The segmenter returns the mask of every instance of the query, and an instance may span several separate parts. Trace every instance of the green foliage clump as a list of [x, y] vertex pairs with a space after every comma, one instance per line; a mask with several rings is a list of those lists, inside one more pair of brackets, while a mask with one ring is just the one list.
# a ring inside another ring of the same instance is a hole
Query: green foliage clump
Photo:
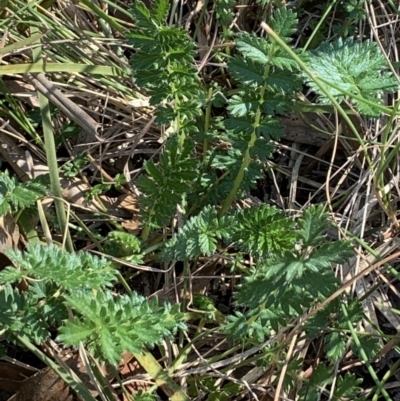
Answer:
[[139, 239], [135, 236], [129, 233], [118, 231], [110, 231], [107, 236], [104, 247], [104, 251], [113, 256], [119, 258], [123, 258], [128, 261], [134, 263], [138, 264], [143, 263], [143, 256], [141, 253], [141, 244]]
[[230, 24], [234, 18], [234, 15], [233, 8], [236, 4], [236, 0], [217, 0], [215, 3], [215, 8], [216, 18], [223, 28]]
[[[60, 334], [59, 339], [70, 345], [78, 346], [80, 341], [87, 343], [97, 359], [117, 365], [123, 351], [140, 352], [146, 345], [153, 346], [176, 331], [185, 328], [178, 305], [171, 307], [168, 303], [160, 308], [156, 299], [149, 301], [134, 292], [129, 296], [115, 296], [109, 288], [115, 281], [117, 274], [110, 261], [93, 256], [85, 252], [70, 254], [54, 246], [36, 246], [28, 246], [27, 253], [11, 250], [6, 253], [17, 267], [8, 267], [0, 273], [0, 333], [5, 335], [9, 340], [16, 340], [15, 336], [23, 335], [39, 344], [50, 336], [51, 325], [57, 325]], [[23, 278], [28, 288], [22, 292], [13, 288], [11, 284], [20, 282]]]
[[238, 211], [234, 213], [233, 219], [235, 223], [230, 232], [232, 241], [234, 241], [236, 247], [242, 251], [246, 252], [255, 257], [263, 259], [267, 258], [271, 255], [276, 255], [293, 248], [295, 244], [296, 239], [294, 230], [295, 222], [287, 218], [285, 214], [274, 207], [262, 205], [259, 207], [246, 209], [242, 211]]
[[[339, 284], [332, 270], [332, 263], [341, 263], [352, 254], [350, 244], [344, 241], [328, 242], [323, 235], [328, 226], [326, 214], [321, 207], [312, 207], [305, 211], [302, 218], [297, 221], [296, 229], [292, 229], [294, 236], [294, 243], [290, 241], [286, 249], [280, 249], [276, 252], [270, 252], [267, 258], [260, 260], [246, 275], [236, 294], [236, 306], [246, 306], [245, 313], [237, 311], [235, 315], [229, 317], [229, 323], [226, 330], [238, 338], [249, 335], [256, 335], [258, 340], [262, 341], [265, 335], [269, 335], [272, 329], [277, 331], [280, 326], [285, 326], [291, 318], [302, 314], [317, 301], [322, 301], [331, 295], [337, 289]], [[281, 220], [282, 227], [290, 227], [291, 223]]]
[[190, 260], [200, 256], [213, 254], [226, 243], [241, 251], [245, 251], [255, 258], [255, 266], [244, 272], [242, 282], [235, 293], [237, 310], [234, 315], [229, 316], [225, 331], [236, 339], [253, 338], [262, 342], [273, 330], [278, 331], [279, 327], [287, 325], [291, 319], [300, 315], [317, 302], [322, 302], [340, 287], [332, 269], [333, 264], [341, 263], [352, 254], [351, 244], [345, 241], [327, 241], [325, 234], [329, 227], [328, 216], [322, 207], [309, 207], [296, 222], [289, 218], [275, 208], [267, 205], [244, 210], [237, 211], [230, 216], [218, 217], [215, 208], [206, 208], [196, 216], [191, 218], [186, 224], [165, 246], [162, 252], [162, 260]]
[[[141, 216], [144, 227], [141, 240], [126, 232], [112, 231], [106, 237], [104, 249], [109, 255], [139, 264], [156, 254], [162, 262], [182, 261], [185, 269], [202, 256], [218, 255], [231, 263], [231, 271], [240, 270], [242, 277], [239, 285], [233, 288], [234, 312], [224, 317], [208, 297], [198, 294], [193, 295], [193, 307], [204, 312], [205, 318], [220, 324], [216, 329], [246, 346], [260, 343], [330, 297], [340, 286], [331, 266], [343, 263], [352, 253], [351, 243], [343, 240], [329, 241], [325, 233], [330, 226], [329, 217], [322, 206], [308, 208], [296, 219], [267, 204], [242, 210], [233, 207], [265, 173], [266, 163], [284, 132], [279, 117], [293, 109], [294, 101], [306, 82], [324, 104], [330, 99], [311, 78], [302, 73], [296, 62], [284, 48], [292, 39], [297, 30], [298, 20], [296, 13], [282, 6], [272, 12], [268, 22], [284, 44], [272, 36], [262, 37], [244, 32], [235, 34], [222, 27], [224, 37], [234, 36], [235, 48], [221, 55], [215, 47], [215, 58], [227, 60], [226, 68], [221, 63], [226, 88], [201, 78], [196, 64], [197, 48], [185, 30], [168, 25], [169, 1], [155, 0], [149, 10], [141, 0], [136, 0], [131, 10], [136, 25], [128, 37], [134, 51], [131, 62], [136, 85], [144, 89], [155, 109], [156, 122], [165, 128], [165, 144], [159, 156], [144, 163], [144, 172], [136, 183], [141, 193]], [[54, 327], [59, 329], [58, 340], [73, 346], [84, 343], [97, 359], [117, 365], [123, 351], [138, 353], [161, 342], [164, 337], [172, 338], [178, 330], [186, 330], [181, 305], [159, 305], [156, 299], [149, 301], [139, 294], [114, 294], [110, 289], [120, 276], [111, 260], [101, 259], [84, 252], [69, 254], [54, 246], [38, 246], [28, 246], [27, 252], [11, 251], [7, 253], [14, 264], [0, 272], [0, 333], [11, 339], [23, 335], [39, 343], [48, 338]], [[359, 111], [370, 117], [379, 114], [373, 104], [382, 105], [380, 95], [397, 90], [398, 84], [386, 70], [385, 61], [377, 46], [370, 42], [340, 39], [331, 43], [325, 43], [304, 57], [311, 72], [326, 82], [329, 93], [339, 102], [348, 101]], [[302, 325], [307, 337], [324, 339], [326, 360], [336, 364], [350, 347], [357, 356], [361, 348], [371, 359], [376, 355], [377, 341], [362, 335], [355, 347], [347, 331], [364, 316], [360, 303], [342, 298], [333, 302]], [[332, 399], [357, 399], [360, 381], [350, 374], [339, 376], [333, 390], [332, 367], [321, 364], [299, 393], [303, 400], [317, 400], [323, 391], [329, 391]], [[20, 184], [5, 174], [0, 176], [0, 214], [28, 207], [44, 194], [44, 187], [36, 183]], [[214, 4], [218, 23], [223, 25], [232, 22], [234, 1], [219, 0]], [[236, 383], [218, 387], [214, 379], [206, 378], [204, 386], [227, 399], [239, 391]], [[294, 358], [287, 366], [289, 372], [283, 386], [290, 388], [303, 361]], [[79, 156], [75, 162], [64, 166], [64, 174], [74, 177], [87, 160]], [[147, 251], [143, 250], [151, 230], [164, 232], [162, 238], [156, 236]], [[111, 188], [112, 182], [94, 186], [91, 197]], [[349, 13], [360, 8], [363, 1], [346, 2]], [[124, 177], [116, 175], [114, 184], [118, 189], [124, 182]], [[23, 293], [12, 286], [22, 282], [28, 287]], [[179, 212], [179, 230], [171, 223]], [[349, 316], [340, 315], [340, 309], [345, 303]], [[275, 343], [271, 349], [278, 352], [281, 345]], [[186, 356], [185, 349], [178, 358], [181, 362]], [[266, 5], [269, 0], [259, 0], [257, 4]], [[137, 398], [153, 399], [145, 393]], [[216, 109], [225, 107], [223, 114]], [[218, 398], [214, 393], [208, 399]]]

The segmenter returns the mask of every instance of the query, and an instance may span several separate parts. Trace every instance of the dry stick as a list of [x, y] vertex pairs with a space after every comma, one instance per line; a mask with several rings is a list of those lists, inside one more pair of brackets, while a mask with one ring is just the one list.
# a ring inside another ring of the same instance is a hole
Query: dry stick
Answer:
[[280, 375], [277, 387], [275, 393], [274, 401], [279, 401], [281, 391], [288, 366], [290, 362], [290, 359], [292, 356], [294, 348], [298, 335], [299, 334], [295, 334], [292, 339], [287, 355], [285, 359], [285, 362]]
[[86, 132], [94, 136], [99, 142], [104, 142], [103, 138], [98, 135], [101, 133], [101, 125], [98, 123], [88, 114], [67, 97], [50, 81], [42, 74], [38, 74], [35, 76], [28, 75], [28, 80], [34, 85], [37, 90], [45, 96], [69, 118], [82, 128]]

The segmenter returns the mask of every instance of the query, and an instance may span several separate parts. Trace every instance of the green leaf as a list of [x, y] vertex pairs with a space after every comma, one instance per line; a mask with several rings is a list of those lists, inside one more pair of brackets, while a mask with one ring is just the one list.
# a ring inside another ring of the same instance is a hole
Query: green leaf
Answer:
[[191, 156], [195, 144], [190, 140], [186, 140], [183, 145], [182, 149], [179, 150], [178, 139], [175, 138], [168, 141], [164, 152], [160, 157], [160, 162], [156, 165], [151, 162], [146, 163], [147, 176], [142, 176], [138, 181], [138, 185], [144, 195], [141, 199], [142, 211], [142, 217], [146, 224], [153, 228], [158, 228], [167, 223], [170, 218], [176, 211], [177, 204], [181, 202], [184, 195], [191, 191], [193, 183], [197, 176], [197, 160]]
[[332, 361], [336, 362], [342, 358], [344, 353], [346, 349], [346, 343], [347, 337], [345, 337], [339, 332], [334, 332], [326, 336], [326, 341], [325, 349], [327, 358]]
[[238, 37], [235, 42], [238, 49], [244, 57], [248, 58], [254, 62], [259, 63], [264, 65], [268, 63], [270, 59], [271, 48], [269, 43], [263, 39], [256, 36], [255, 34], [241, 33]]
[[304, 260], [304, 266], [308, 269], [317, 272], [323, 269], [328, 269], [334, 264], [342, 264], [349, 257], [353, 254], [352, 248], [350, 243], [345, 241], [337, 241], [333, 242], [325, 242], [318, 248], [312, 250], [307, 259]]
[[232, 228], [232, 240], [236, 243], [236, 247], [241, 250], [248, 252], [253, 256], [265, 258], [271, 255], [281, 255], [286, 251], [294, 247], [295, 241], [294, 221], [286, 217], [285, 214], [273, 206], [263, 205], [259, 207], [255, 207], [236, 212], [233, 217], [235, 224]]
[[[381, 346], [379, 342], [378, 338], [362, 335], [358, 337], [361, 344], [361, 347], [365, 353], [369, 361], [373, 361], [376, 357], [381, 349]], [[363, 360], [361, 356], [359, 347], [354, 343], [354, 340], [351, 344], [351, 349], [354, 354], [360, 359]]]
[[313, 386], [317, 386], [321, 387], [325, 386], [331, 382], [333, 378], [333, 368], [332, 366], [328, 366], [323, 363], [320, 363], [315, 369], [310, 379], [310, 384]]
[[357, 395], [362, 389], [358, 386], [363, 382], [363, 378], [358, 378], [352, 373], [346, 372], [343, 376], [339, 376], [335, 389], [334, 394], [335, 399], [339, 400], [342, 399], [348, 399], [355, 400], [357, 399]]
[[[335, 85], [338, 89], [326, 85], [326, 88], [333, 97], [339, 102], [345, 100], [349, 100], [358, 107], [363, 114], [371, 116], [377, 116], [381, 113], [372, 107], [359, 100], [349, 97], [342, 91], [346, 91], [377, 104], [382, 104], [381, 95], [385, 92], [393, 92], [399, 89], [399, 83], [388, 70], [387, 62], [376, 43], [368, 41], [362, 42], [356, 41], [351, 38], [344, 40], [340, 38], [332, 43], [324, 43], [317, 50], [309, 52], [309, 69], [317, 76]], [[325, 103], [330, 102], [327, 96], [320, 90], [318, 86], [309, 76], [303, 75], [308, 85], [318, 94], [320, 102]]]
[[325, 241], [325, 236], [322, 234], [329, 228], [329, 223], [327, 219], [328, 215], [324, 210], [323, 205], [316, 206], [312, 206], [304, 211], [302, 218], [299, 220], [300, 226], [299, 235], [303, 241], [305, 247], [314, 246], [319, 245]]
[[[53, 245], [49, 246], [35, 245], [29, 244], [25, 253], [17, 250], [7, 250], [7, 256], [21, 269], [20, 271], [23, 276], [37, 279], [49, 280], [66, 289], [75, 290], [80, 288], [97, 289], [107, 286], [111, 286], [116, 279], [117, 271], [111, 267], [111, 261], [105, 259], [101, 259], [84, 252], [73, 254], [68, 253]], [[5, 272], [5, 279], [10, 278], [9, 267]], [[16, 279], [20, 278], [21, 274], [15, 274]]]
[[291, 36], [296, 32], [296, 28], [298, 23], [297, 15], [291, 10], [284, 7], [277, 9], [274, 13], [271, 20], [271, 25], [273, 29], [279, 37], [287, 43], [291, 40]]
[[29, 294], [21, 293], [17, 290], [13, 289], [9, 283], [5, 285], [0, 285], [0, 332], [6, 335], [6, 338], [15, 342], [15, 338], [11, 335], [14, 333], [18, 333], [21, 335], [25, 335], [37, 344], [39, 344], [50, 336], [47, 325], [38, 311], [35, 304], [30, 303]]
[[228, 68], [229, 70], [235, 78], [244, 84], [249, 85], [263, 85], [265, 81], [264, 75], [265, 71], [263, 66], [256, 62], [250, 59], [236, 56], [231, 58], [228, 63]]
[[130, 262], [133, 263], [139, 264], [143, 263], [143, 256], [141, 253], [141, 245], [140, 241], [137, 237], [132, 234], [124, 232], [118, 231], [110, 231], [107, 236], [106, 241], [104, 247], [104, 251], [113, 256], [120, 258], [124, 258]]
[[274, 92], [283, 94], [288, 95], [293, 95], [294, 92], [301, 90], [301, 81], [296, 74], [292, 74], [288, 75], [287, 70], [279, 71], [281, 70], [271, 71], [266, 81], [266, 84], [269, 89], [274, 91]]
[[8, 265], [5, 269], [0, 272], [0, 284], [20, 282], [23, 278], [24, 277], [24, 273], [23, 272], [18, 270], [13, 267], [9, 266]]
[[170, 337], [178, 328], [185, 329], [185, 325], [181, 321], [183, 316], [179, 311], [179, 304], [172, 308], [169, 304], [159, 307], [156, 300], [149, 302], [143, 297], [135, 293], [131, 296], [113, 296], [111, 292], [98, 291], [96, 296], [92, 291], [85, 292], [77, 291], [65, 298], [68, 304], [76, 314], [75, 319], [66, 321], [64, 326], [60, 328], [60, 334], [57, 339], [69, 345], [78, 346], [80, 341], [87, 343], [94, 356], [102, 361], [107, 361], [116, 366], [120, 360], [123, 351], [138, 352], [145, 346], [151, 347], [160, 342], [165, 337]]
[[222, 26], [227, 26], [231, 23], [234, 18], [235, 15], [233, 11], [233, 7], [237, 4], [235, 0], [217, 0], [215, 3], [215, 8], [216, 18]]
[[168, 261], [175, 260], [182, 260], [199, 257], [201, 255], [209, 255], [215, 252], [217, 248], [217, 240], [229, 235], [229, 231], [230, 219], [218, 219], [216, 210], [210, 206], [204, 209], [199, 215], [192, 217], [185, 225], [166, 245], [162, 252], [161, 258]]
[[4, 215], [10, 211], [14, 212], [31, 206], [41, 197], [45, 194], [45, 186], [35, 181], [28, 181], [25, 183], [18, 183], [17, 179], [9, 176], [8, 172], [0, 173], [0, 215]]
[[164, 23], [168, 16], [169, 12], [170, 5], [168, 1], [164, 0], [155, 0], [152, 6], [152, 14], [157, 23], [161, 25], [163, 23]]
[[155, 30], [155, 25], [152, 20], [150, 10], [146, 6], [141, 0], [136, 0], [131, 10], [133, 19], [143, 32], [151, 32]]

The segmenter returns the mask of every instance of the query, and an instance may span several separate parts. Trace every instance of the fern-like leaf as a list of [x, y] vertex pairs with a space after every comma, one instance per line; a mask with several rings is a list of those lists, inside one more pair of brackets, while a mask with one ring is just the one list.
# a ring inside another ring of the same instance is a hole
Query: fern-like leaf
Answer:
[[[133, 68], [137, 85], [145, 88], [150, 96], [150, 104], [157, 106], [156, 115], [156, 121], [160, 124], [173, 123], [179, 115], [179, 132], [189, 133], [198, 130], [192, 117], [201, 115], [201, 106], [206, 102], [205, 94], [201, 86], [197, 71], [195, 67], [195, 57], [196, 53], [194, 43], [189, 38], [186, 31], [166, 24], [166, 20], [169, 10], [169, 2], [165, 0], [156, 0], [149, 10], [142, 1], [138, 0], [133, 5], [132, 12], [136, 25], [136, 30], [128, 35], [128, 42], [135, 48], [136, 52], [130, 60]], [[169, 109], [164, 106], [173, 101], [173, 108]]]
[[179, 311], [179, 304], [172, 308], [169, 304], [159, 307], [156, 299], [149, 302], [143, 297], [135, 293], [131, 296], [119, 296], [115, 297], [109, 292], [99, 291], [95, 297], [92, 292], [76, 292], [66, 297], [67, 303], [77, 315], [73, 321], [69, 320], [60, 329], [59, 340], [74, 346], [78, 346], [80, 341], [88, 344], [90, 350], [101, 360], [117, 365], [121, 358], [123, 351], [140, 352], [143, 346], [153, 346], [161, 341], [165, 337], [170, 337], [178, 328], [185, 329], [185, 325], [181, 321], [183, 316]]
[[8, 250], [7, 255], [19, 269], [8, 267], [0, 273], [0, 283], [18, 281], [23, 277], [39, 279], [44, 279], [55, 283], [65, 289], [75, 290], [79, 288], [97, 289], [104, 287], [111, 286], [116, 279], [116, 275], [117, 271], [111, 267], [111, 262], [105, 259], [101, 259], [86, 252], [82, 252], [75, 254], [68, 253], [55, 246], [29, 245], [26, 252], [22, 252], [17, 250]]
[[261, 206], [247, 209], [235, 213], [234, 218], [235, 224], [232, 228], [232, 239], [240, 250], [247, 252], [254, 256], [264, 258], [273, 255], [279, 255], [283, 252], [294, 247], [296, 238], [294, 230], [295, 222], [286, 217], [284, 213], [273, 207], [266, 205]]
[[229, 235], [230, 224], [233, 221], [229, 219], [218, 219], [216, 210], [212, 207], [207, 207], [198, 215], [190, 219], [179, 233], [172, 238], [166, 245], [161, 256], [163, 260], [182, 260], [199, 257], [201, 255], [209, 255], [215, 252], [217, 248], [217, 240]]
[[143, 191], [144, 195], [141, 199], [143, 210], [143, 217], [148, 225], [153, 228], [158, 228], [167, 222], [176, 211], [176, 207], [182, 200], [183, 195], [190, 191], [193, 183], [197, 176], [197, 162], [191, 155], [194, 145], [192, 141], [186, 140], [181, 150], [177, 139], [174, 138], [167, 142], [165, 152], [160, 156], [160, 160], [157, 166], [151, 160], [145, 164], [146, 171], [148, 175], [141, 177], [138, 181], [139, 188]]

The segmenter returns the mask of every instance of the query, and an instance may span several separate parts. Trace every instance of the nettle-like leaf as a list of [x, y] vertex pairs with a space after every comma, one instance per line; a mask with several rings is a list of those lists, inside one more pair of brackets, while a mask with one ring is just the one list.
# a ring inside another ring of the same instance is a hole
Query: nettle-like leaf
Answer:
[[165, 22], [169, 14], [170, 5], [168, 1], [164, 0], [155, 0], [152, 5], [152, 14], [157, 23], [161, 24]]
[[19, 331], [23, 326], [21, 320], [18, 315], [18, 311], [23, 310], [27, 303], [24, 294], [17, 291], [12, 288], [10, 284], [0, 285], [0, 325], [1, 331], [9, 329]]
[[170, 218], [176, 211], [176, 206], [182, 201], [182, 197], [191, 190], [194, 181], [197, 177], [197, 160], [191, 156], [194, 148], [194, 143], [190, 140], [185, 141], [181, 150], [177, 138], [173, 138], [167, 142], [164, 153], [160, 157], [160, 161], [156, 166], [152, 160], [144, 164], [148, 176], [142, 176], [138, 181], [138, 186], [144, 195], [141, 199], [141, 203], [143, 208], [142, 216], [146, 223], [153, 228], [158, 228], [167, 223]]
[[266, 336], [270, 335], [272, 330], [277, 331], [288, 324], [291, 319], [303, 313], [312, 305], [315, 300], [310, 294], [304, 291], [299, 291], [292, 285], [287, 286], [282, 278], [280, 281], [267, 281], [256, 275], [252, 277], [246, 277], [244, 282], [235, 295], [235, 304], [249, 309], [243, 315], [229, 316], [228, 323], [224, 328], [231, 338], [237, 340], [243, 340], [247, 338], [253, 338], [259, 341], [264, 341]]
[[[297, 72], [299, 69], [297, 62], [292, 58], [282, 49], [277, 49], [275, 53], [273, 58], [271, 59], [271, 63], [277, 68], [283, 72], [289, 71], [293, 72], [291, 79], [295, 79], [296, 88], [299, 80], [297, 73], [295, 76], [294, 72]], [[300, 53], [297, 55], [301, 58], [305, 57], [298, 51], [300, 50], [293, 49], [294, 53]]]
[[24, 183], [19, 183], [15, 177], [10, 177], [8, 172], [0, 173], [0, 215], [4, 215], [10, 211], [14, 212], [31, 206], [40, 198], [44, 196], [46, 188], [38, 182], [32, 181], [28, 181]]
[[235, 224], [232, 228], [232, 239], [240, 250], [248, 252], [253, 256], [265, 258], [282, 254], [286, 251], [293, 249], [296, 238], [294, 229], [295, 225], [294, 221], [287, 218], [285, 214], [274, 207], [267, 205], [263, 205], [259, 207], [255, 207], [236, 212], [233, 217]]
[[273, 91], [284, 95], [292, 93], [295, 91], [300, 91], [302, 84], [300, 79], [297, 74], [289, 74], [288, 76], [287, 70], [276, 70], [271, 72], [266, 80], [266, 84], [268, 89]]
[[[370, 116], [378, 116], [380, 112], [375, 108], [344, 93], [346, 91], [363, 99], [371, 101], [377, 104], [382, 104], [381, 95], [385, 92], [393, 92], [399, 89], [399, 83], [388, 70], [387, 62], [376, 43], [368, 41], [362, 42], [350, 38], [345, 40], [340, 38], [332, 43], [324, 43], [316, 50], [309, 52], [309, 69], [317, 76], [327, 81], [326, 88], [337, 101], [349, 100], [356, 105], [361, 113]], [[326, 95], [322, 93], [317, 84], [308, 76], [304, 75], [305, 80], [308, 84], [318, 95], [321, 102], [326, 104], [330, 102]], [[327, 85], [331, 82], [335, 87]]]
[[155, 24], [156, 20], [152, 16], [150, 11], [143, 2], [139, 0], [139, 1], [135, 2], [135, 6], [131, 8], [132, 17], [140, 27], [142, 31], [152, 33], [156, 29]]
[[[323, 387], [332, 382], [333, 378], [333, 367], [331, 366], [325, 365], [324, 363], [320, 363], [315, 369], [309, 380], [309, 382], [311, 386], [316, 387], [318, 386]], [[308, 389], [303, 387], [302, 391], [303, 390], [307, 390]]]
[[131, 296], [113, 296], [110, 291], [99, 291], [96, 296], [91, 291], [83, 292], [77, 291], [65, 298], [68, 305], [76, 314], [75, 319], [66, 321], [65, 325], [61, 327], [58, 339], [68, 345], [78, 346], [80, 341], [88, 344], [88, 348], [101, 360], [117, 365], [124, 351], [140, 352], [143, 347], [147, 346], [151, 347], [160, 342], [165, 337], [170, 337], [178, 329], [185, 329], [186, 327], [182, 321], [183, 314], [179, 312], [179, 304], [172, 307], [168, 304], [159, 308], [157, 299], [150, 301], [135, 293]]
[[334, 264], [342, 264], [346, 259], [352, 255], [352, 251], [351, 244], [345, 241], [337, 241], [333, 242], [327, 242], [323, 243], [320, 247], [313, 249], [309, 255], [304, 261], [304, 267], [315, 272], [325, 269], [330, 268]]
[[[235, 57], [229, 64], [229, 68], [233, 70], [237, 76], [241, 76], [243, 82], [248, 80], [262, 84], [266, 71], [259, 67], [271, 64], [280, 69], [292, 71], [297, 69], [297, 63], [278, 47], [273, 43], [273, 39], [269, 37], [267, 39], [258, 37], [254, 34], [240, 33], [235, 42], [240, 52], [245, 60], [241, 62], [239, 57]], [[298, 21], [296, 14], [292, 11], [285, 8], [281, 8], [276, 10], [270, 22], [271, 26], [280, 37], [287, 43], [291, 41], [291, 36], [296, 32], [296, 28]], [[246, 66], [249, 71], [248, 77], [244, 78], [246, 75]], [[300, 86], [297, 81], [293, 89]]]
[[[301, 280], [304, 274], [310, 275], [305, 280], [311, 279], [316, 280], [322, 285], [326, 279], [333, 280], [330, 276], [332, 263], [342, 263], [345, 259], [353, 254], [349, 243], [345, 241], [337, 241], [337, 243], [323, 243], [320, 248], [315, 248], [311, 250], [307, 249], [300, 252], [287, 252], [283, 257], [279, 258], [269, 265], [269, 269], [266, 273], [267, 278], [276, 278], [285, 276], [286, 282], [291, 282], [294, 280]], [[327, 254], [322, 253], [326, 249], [338, 251], [336, 253], [332, 252]], [[323, 282], [319, 282], [321, 278]]]
[[322, 334], [325, 328], [330, 327], [331, 321], [334, 317], [339, 307], [339, 302], [338, 297], [332, 301], [324, 308], [305, 322], [304, 327], [305, 331], [307, 334], [307, 338], [311, 339], [316, 337]]
[[196, 216], [192, 217], [178, 233], [168, 242], [163, 250], [161, 257], [164, 260], [181, 260], [199, 257], [201, 255], [209, 255], [215, 252], [217, 248], [217, 241], [228, 236], [233, 223], [232, 219], [226, 218], [218, 219], [217, 212], [214, 207], [208, 206]]
[[111, 262], [105, 259], [101, 259], [86, 252], [83, 252], [71, 254], [64, 251], [54, 245], [50, 246], [34, 245], [29, 244], [26, 252], [15, 250], [8, 250], [7, 255], [18, 268], [8, 267], [0, 273], [0, 283], [18, 281], [24, 277], [47, 280], [55, 283], [59, 286], [68, 289], [74, 290], [78, 288], [85, 288], [96, 289], [111, 286], [116, 279], [117, 271], [111, 267]]
[[59, 287], [54, 282], [50, 282], [46, 280], [29, 281], [29, 298], [32, 305], [36, 305], [37, 311], [37, 315], [41, 317], [39, 318], [51, 326], [58, 327], [64, 319], [68, 318], [68, 314], [65, 306], [63, 297], [60, 296]]
[[238, 57], [232, 57], [228, 63], [228, 67], [234, 78], [238, 80], [244, 84], [249, 85], [257, 86], [262, 85], [266, 81], [264, 76], [265, 72], [264, 66], [261, 64], [248, 58]]

